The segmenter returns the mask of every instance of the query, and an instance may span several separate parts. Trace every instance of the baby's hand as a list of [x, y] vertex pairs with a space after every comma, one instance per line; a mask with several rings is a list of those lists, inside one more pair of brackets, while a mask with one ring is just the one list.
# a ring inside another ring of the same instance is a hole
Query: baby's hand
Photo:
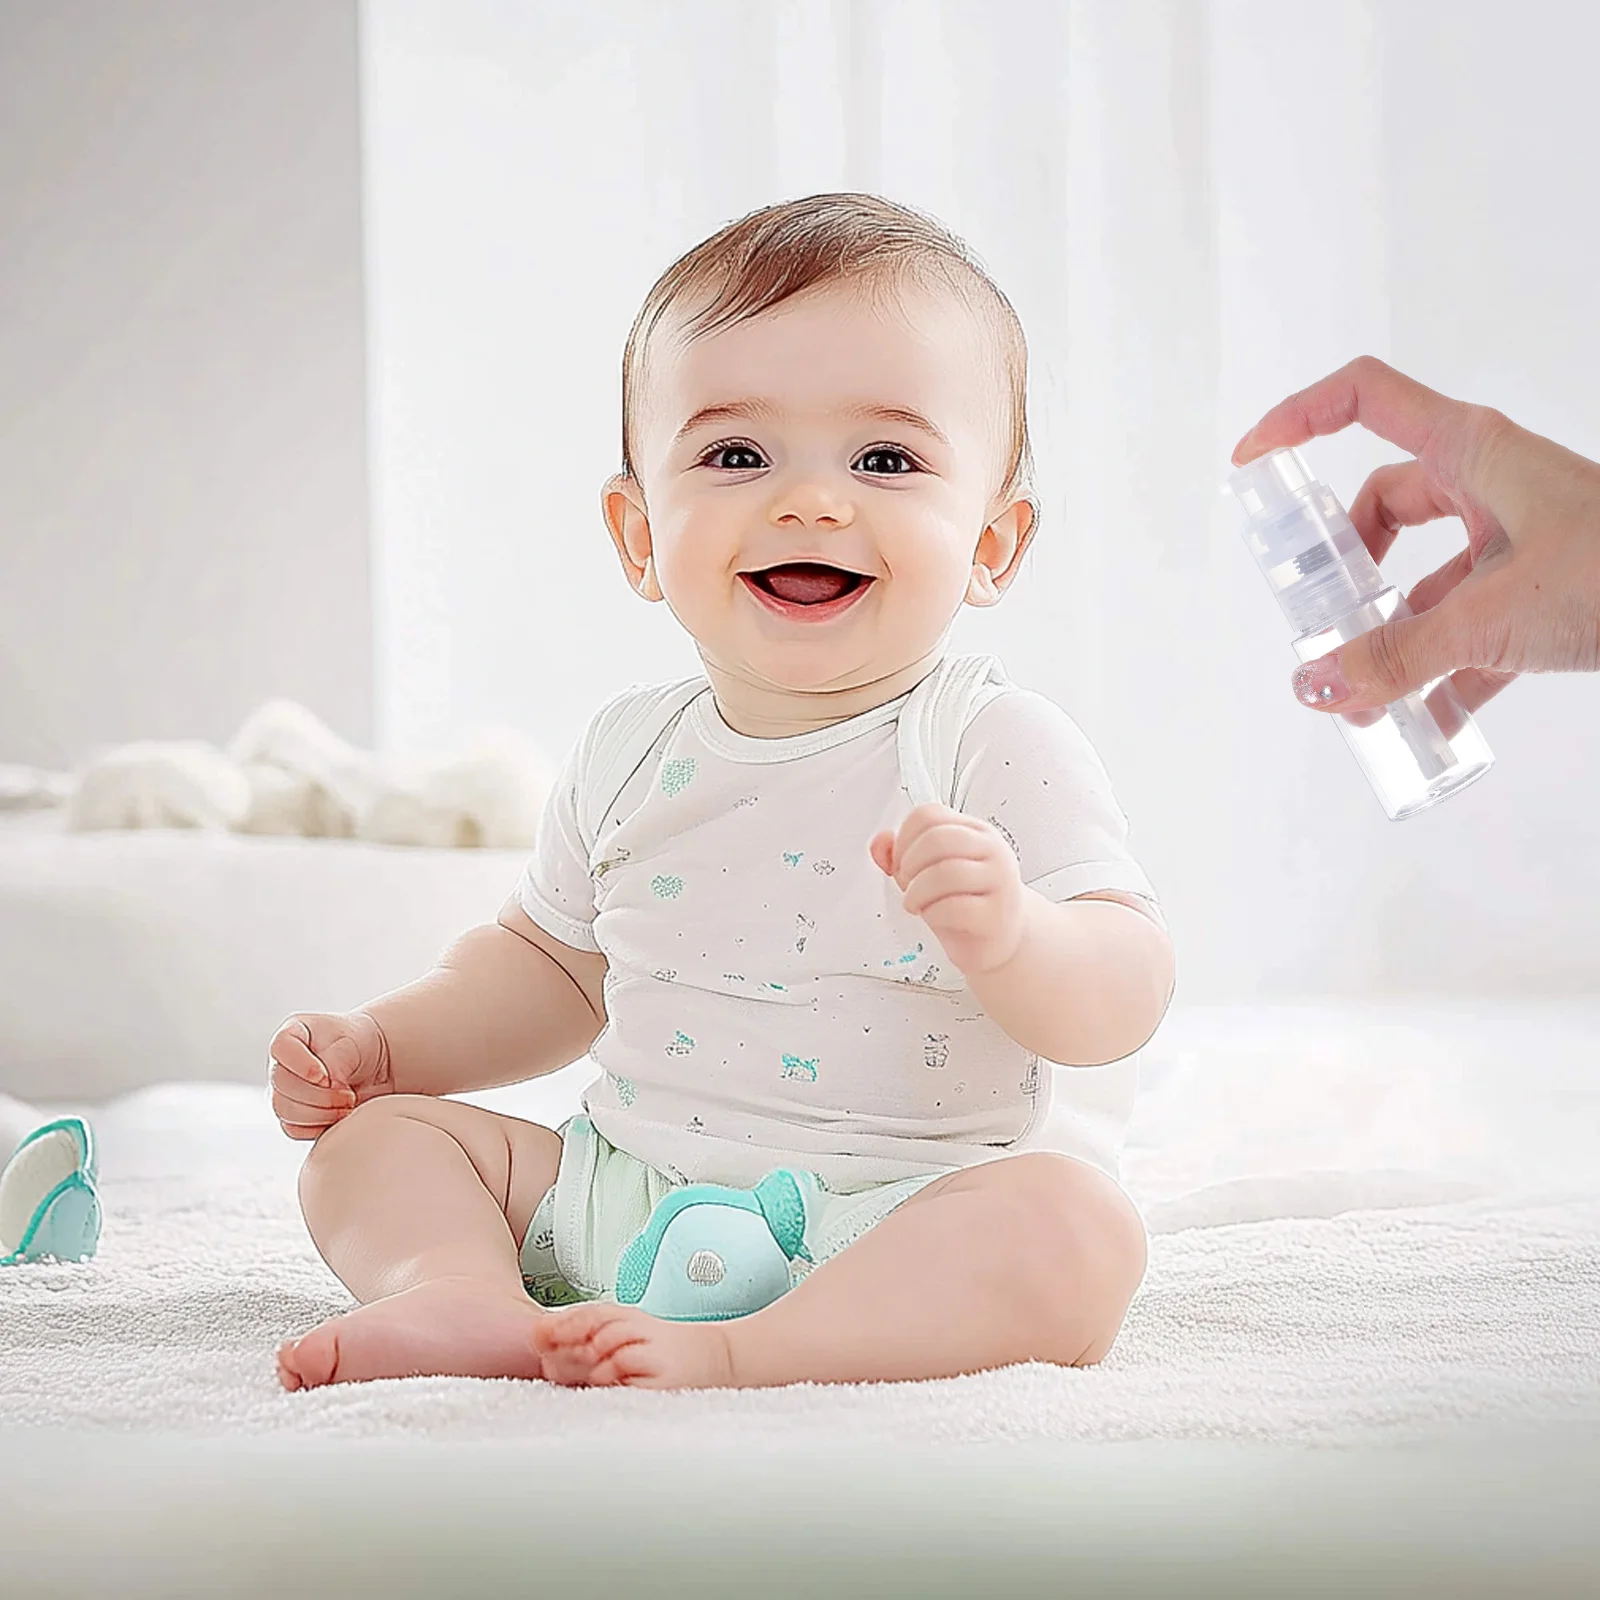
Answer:
[[359, 1011], [346, 1014], [300, 1014], [287, 1019], [269, 1045], [272, 1106], [286, 1134], [293, 1139], [314, 1139], [366, 1099], [393, 1091], [386, 1039], [374, 1017]]
[[1025, 918], [1025, 893], [1016, 859], [1000, 832], [987, 823], [939, 804], [924, 804], [911, 811], [896, 834], [886, 830], [873, 837], [869, 847], [874, 862], [904, 890], [903, 907], [924, 919], [953, 963], [969, 976], [991, 970], [1010, 960], [1021, 944]]

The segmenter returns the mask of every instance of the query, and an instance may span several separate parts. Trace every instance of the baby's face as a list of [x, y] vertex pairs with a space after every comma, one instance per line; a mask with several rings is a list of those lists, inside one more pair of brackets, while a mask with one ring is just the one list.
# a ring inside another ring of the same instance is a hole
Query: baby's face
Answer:
[[935, 648], [964, 600], [989, 604], [1010, 579], [1033, 516], [1027, 502], [998, 503], [1009, 417], [1001, 357], [979, 319], [954, 295], [913, 288], [877, 296], [833, 287], [800, 295], [757, 317], [688, 342], [665, 328], [652, 340], [636, 413], [636, 482], [614, 479], [606, 495], [607, 518], [635, 580], [648, 552], [660, 593], [711, 664], [746, 682], [797, 691], [836, 690], [872, 683], [924, 658]]

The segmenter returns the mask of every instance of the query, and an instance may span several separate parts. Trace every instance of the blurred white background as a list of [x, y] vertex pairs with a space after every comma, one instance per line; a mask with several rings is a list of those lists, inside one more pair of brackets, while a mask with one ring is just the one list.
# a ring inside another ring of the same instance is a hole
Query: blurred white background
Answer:
[[[1592, 96], [1600, 11], [1585, 0], [1140, 0], [801, 0], [515, 4], [508, 0], [0, 0], [0, 759], [70, 762], [108, 738], [225, 734], [268, 693], [299, 697], [352, 737], [435, 745], [489, 722], [521, 725], [558, 755], [602, 697], [628, 681], [692, 671], [693, 655], [669, 615], [627, 592], [598, 517], [598, 487], [618, 461], [619, 353], [637, 302], [672, 257], [746, 209], [817, 189], [868, 188], [928, 209], [968, 239], [1016, 304], [1029, 335], [1042, 532], [1005, 605], [957, 633], [1072, 710], [1102, 751], [1175, 929], [1184, 1000], [1591, 994], [1600, 989], [1600, 682], [1556, 678], [1519, 683], [1481, 715], [1500, 766], [1474, 789], [1407, 824], [1389, 824], [1333, 729], [1292, 702], [1287, 631], [1218, 491], [1234, 439], [1273, 401], [1364, 350], [1600, 458], [1599, 125]], [[1307, 451], [1345, 500], [1389, 449], [1353, 434]], [[1388, 565], [1410, 583], [1461, 542], [1454, 523], [1408, 537]]]

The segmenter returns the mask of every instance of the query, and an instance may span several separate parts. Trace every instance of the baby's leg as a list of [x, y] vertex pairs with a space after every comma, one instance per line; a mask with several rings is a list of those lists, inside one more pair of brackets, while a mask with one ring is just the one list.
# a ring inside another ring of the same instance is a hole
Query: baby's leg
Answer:
[[804, 1381], [902, 1380], [957, 1375], [1035, 1359], [1067, 1366], [1096, 1363], [1109, 1351], [1146, 1266], [1144, 1226], [1130, 1200], [1108, 1176], [1086, 1164], [1059, 1155], [1027, 1154], [973, 1167], [931, 1183], [850, 1247], [759, 1313], [725, 1323], [667, 1323], [633, 1309], [598, 1303], [562, 1310], [541, 1319], [532, 1332], [548, 1378], [567, 1383], [627, 1383], [653, 1387], [762, 1386]]
[[525, 1295], [519, 1263], [520, 1248], [535, 1207], [557, 1173], [560, 1137], [544, 1127], [459, 1102], [426, 1096], [394, 1095], [368, 1101], [317, 1139], [302, 1168], [299, 1187], [302, 1207], [317, 1249], [363, 1306], [283, 1345], [277, 1360], [285, 1388], [417, 1374], [538, 1377], [541, 1369], [531, 1341], [532, 1324], [543, 1314]]

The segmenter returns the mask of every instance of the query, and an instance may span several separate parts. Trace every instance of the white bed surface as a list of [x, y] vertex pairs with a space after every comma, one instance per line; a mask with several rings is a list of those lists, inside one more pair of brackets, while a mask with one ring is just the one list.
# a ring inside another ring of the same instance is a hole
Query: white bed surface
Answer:
[[[675, 1442], [912, 1445], [1224, 1438], [1332, 1445], [1427, 1437], [1467, 1423], [1600, 1422], [1600, 1081], [1592, 1012], [1425, 1013], [1415, 1010], [1354, 1016], [1308, 1011], [1176, 1014], [1150, 1051], [1149, 1080], [1124, 1172], [1154, 1231], [1149, 1272], [1112, 1356], [1092, 1371], [1029, 1366], [942, 1383], [669, 1396], [457, 1379], [405, 1380], [282, 1395], [272, 1373], [274, 1343], [350, 1303], [309, 1242], [296, 1208], [293, 1177], [305, 1150], [279, 1134], [259, 1090], [225, 1084], [155, 1086], [96, 1108], [107, 1218], [100, 1256], [84, 1266], [42, 1265], [0, 1273], [0, 1423], [239, 1435], [310, 1434], [473, 1440], [535, 1436], [549, 1442], [671, 1448]], [[584, 1081], [582, 1068], [481, 1099], [541, 1120], [558, 1120]]]
[[[153, 1086], [92, 1110], [101, 1136], [108, 1226], [96, 1261], [0, 1272], [0, 1596], [573, 1594], [577, 1595], [1079, 1595], [1581, 1597], [1600, 1593], [1600, 1086], [1595, 1012], [1178, 1012], [1153, 1044], [1125, 1176], [1154, 1228], [1149, 1275], [1109, 1360], [1085, 1372], [1031, 1366], [942, 1383], [672, 1395], [449, 1379], [402, 1380], [283, 1395], [272, 1377], [272, 1344], [349, 1302], [305, 1238], [292, 1191], [302, 1150], [277, 1133], [260, 1090], [227, 1083]], [[549, 1122], [571, 1107], [583, 1068], [482, 1099]]]
[[990, 1450], [733, 1446], [686, 1436], [671, 1449], [546, 1441], [536, 1435], [472, 1444], [337, 1439], [125, 1437], [25, 1430], [0, 1438], [0, 1504], [10, 1514], [0, 1596], [275, 1597], [430, 1596], [763, 1597], [1150, 1597], [1208, 1600], [1591, 1599], [1600, 1589], [1600, 1448], [1570, 1427], [1553, 1434], [1477, 1430], [1443, 1445], [1321, 1451], [1217, 1441], [1010, 1445]]

